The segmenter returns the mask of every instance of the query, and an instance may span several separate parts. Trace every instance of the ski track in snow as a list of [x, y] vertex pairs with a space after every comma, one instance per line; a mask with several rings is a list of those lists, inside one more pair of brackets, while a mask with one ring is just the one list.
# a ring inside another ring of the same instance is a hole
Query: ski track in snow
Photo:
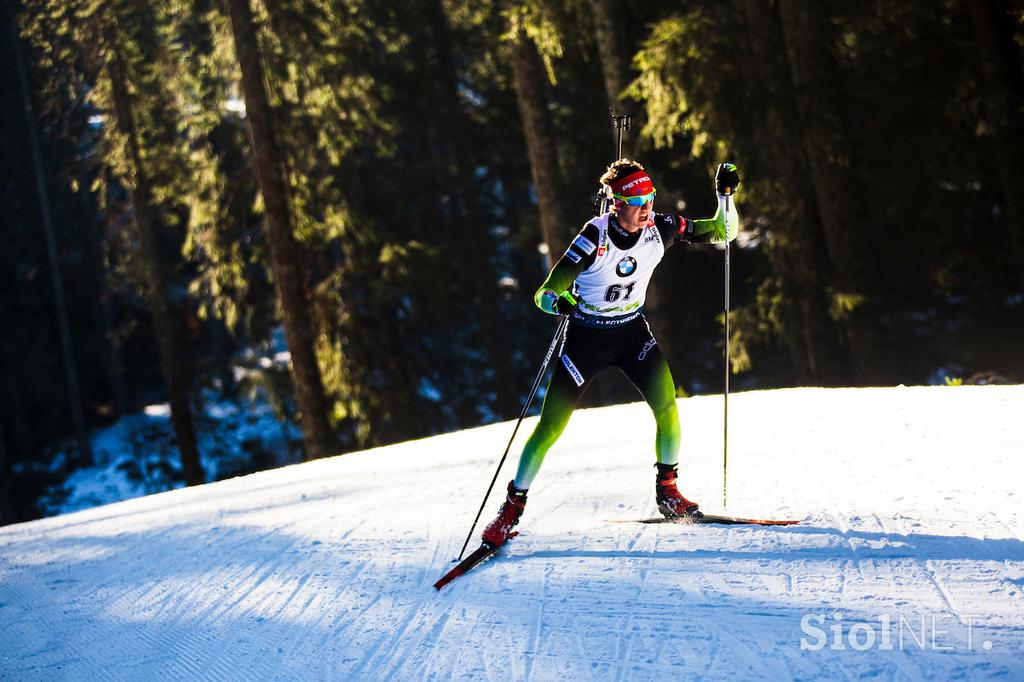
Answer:
[[[578, 412], [544, 464], [516, 539], [491, 560], [437, 593], [432, 586], [459, 551], [512, 423], [498, 424], [120, 503], [0, 529], [0, 679], [131, 679], [644, 680], [695, 676], [702, 679], [1024, 679], [1024, 423], [1024, 387], [902, 387], [883, 389], [795, 389], [734, 394], [730, 436], [729, 509], [721, 509], [721, 397], [698, 397], [679, 401], [683, 430], [682, 489], [711, 513], [802, 519], [793, 528], [609, 524], [605, 521], [653, 516], [653, 421], [642, 403]], [[515, 463], [511, 457], [480, 522], [495, 512]], [[800, 626], [806, 615], [826, 640], [823, 649], [800, 647], [819, 640]], [[532, 428], [532, 420], [522, 427], [518, 447]]]

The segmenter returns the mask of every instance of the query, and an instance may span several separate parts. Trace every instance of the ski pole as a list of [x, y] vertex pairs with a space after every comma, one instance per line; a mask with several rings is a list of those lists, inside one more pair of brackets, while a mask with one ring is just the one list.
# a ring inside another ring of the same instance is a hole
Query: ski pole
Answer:
[[461, 561], [481, 515], [509, 452], [518, 430], [532, 403], [541, 381], [551, 360], [554, 350], [568, 322], [568, 316], [562, 316], [554, 336], [548, 349], [542, 365], [536, 377], [530, 390], [529, 396], [521, 412], [511, 437], [500, 460], [497, 468], [462, 548], [456, 561]]
[[730, 300], [730, 252], [729, 229], [729, 195], [731, 188], [726, 187], [723, 199], [723, 213], [725, 220], [725, 230], [724, 275], [725, 282], [724, 297], [725, 325], [724, 329], [725, 337], [725, 358], [723, 436], [723, 507], [727, 507], [727, 454], [728, 432], [728, 404], [730, 373], [730, 362], [729, 345], [730, 341], [729, 322]]

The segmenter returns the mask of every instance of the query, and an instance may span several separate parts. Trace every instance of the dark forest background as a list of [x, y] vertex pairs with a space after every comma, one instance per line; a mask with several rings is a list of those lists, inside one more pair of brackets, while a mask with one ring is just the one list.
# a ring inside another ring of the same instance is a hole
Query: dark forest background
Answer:
[[[170, 404], [169, 485], [211, 480], [201, 445], [205, 399], [231, 400], [260, 385], [282, 420], [301, 425], [301, 443], [277, 459], [256, 453], [232, 474], [516, 417], [556, 324], [530, 301], [549, 265], [590, 215], [598, 176], [615, 155], [609, 109], [634, 115], [624, 154], [644, 161], [659, 187], [657, 210], [705, 218], [717, 206], [710, 173], [724, 159], [738, 163], [743, 181], [737, 201], [744, 229], [733, 255], [731, 350], [737, 388], [1021, 381], [1024, 376], [1024, 17], [1020, 0], [732, 0], [630, 3], [620, 0], [464, 2], [460, 0], [26, 0], [3, 3], [0, 215], [0, 503], [3, 523], [37, 517], [40, 497], [92, 460], [89, 433], [154, 402]], [[675, 248], [659, 268], [649, 299], [649, 318], [670, 361], [681, 394], [722, 391], [722, 251], [708, 246]], [[591, 405], [637, 399], [625, 380], [609, 376], [586, 396]], [[285, 367], [259, 359], [285, 345], [291, 356]]]

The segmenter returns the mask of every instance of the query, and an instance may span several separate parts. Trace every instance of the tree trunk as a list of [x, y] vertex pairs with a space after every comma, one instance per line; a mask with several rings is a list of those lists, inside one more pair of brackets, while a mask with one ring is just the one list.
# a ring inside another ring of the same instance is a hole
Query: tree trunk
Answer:
[[[96, 219], [96, 208], [90, 191], [83, 189], [78, 193], [93, 230], [96, 248], [92, 250], [98, 289], [101, 293], [100, 302], [100, 315], [106, 351], [105, 372], [115, 412], [118, 416], [127, 414], [131, 409], [132, 404], [130, 399], [122, 353], [122, 346], [117, 329], [116, 316], [113, 302], [114, 288], [110, 272], [113, 256], [110, 246], [113, 229], [109, 194], [105, 203], [106, 207], [100, 220]], [[109, 189], [111, 185], [110, 168], [105, 168], [106, 179], [105, 186]], [[88, 187], [87, 183], [82, 182], [82, 187]]]
[[[837, 385], [849, 382], [849, 359], [843, 350], [835, 323], [829, 313], [829, 302], [825, 292], [831, 279], [826, 260], [820, 253], [821, 236], [816, 233], [816, 219], [805, 206], [809, 201], [797, 199], [797, 204], [804, 207], [794, 212], [792, 223], [786, 226], [786, 237], [781, 244], [774, 244], [769, 255], [774, 268], [786, 284], [783, 295], [792, 299], [786, 303], [791, 308], [793, 332], [787, 340], [794, 363], [797, 381], [802, 385]], [[788, 176], [797, 181], [795, 174]]]
[[[626, 113], [629, 108], [621, 99], [621, 95], [631, 80], [631, 67], [621, 27], [628, 26], [620, 0], [590, 0], [600, 61], [607, 99], [610, 108], [617, 114]], [[640, 130], [642, 126], [638, 113], [630, 125], [634, 134], [623, 136], [622, 157], [635, 158], [638, 146], [638, 135], [634, 132]]]
[[[21, 51], [20, 38], [16, 34], [12, 38], [25, 112], [33, 166], [46, 244], [54, 306], [67, 387], [68, 406], [77, 445], [79, 464], [86, 467], [93, 463], [91, 444], [85, 418], [74, 353], [73, 343], [64, 296], [62, 279], [48, 193], [39, 141], [36, 134], [33, 110], [27, 74]], [[11, 30], [15, 30], [16, 22], [11, 22]]]
[[109, 284], [110, 279], [104, 266], [104, 272], [101, 305], [101, 312], [103, 323], [103, 329], [107, 350], [106, 374], [110, 389], [115, 411], [118, 415], [124, 415], [132, 410], [133, 405], [128, 387], [122, 353], [121, 342], [118, 332], [115, 311], [113, 301], [113, 292]]
[[[29, 459], [41, 452], [42, 448], [33, 428], [36, 422], [31, 418], [20, 387], [24, 380], [20, 375], [21, 361], [4, 352], [4, 345], [0, 342], [0, 378], [7, 379], [0, 388], [6, 395], [6, 400], [0, 395], [0, 405], [9, 419], [12, 449], [19, 453], [19, 457]], [[17, 368], [13, 365], [16, 361], [20, 364]]]
[[286, 341], [290, 351], [307, 457], [311, 459], [333, 454], [337, 444], [328, 419], [328, 405], [315, 352], [315, 328], [310, 309], [310, 303], [299, 259], [299, 250], [292, 231], [292, 220], [285, 179], [282, 172], [282, 157], [276, 137], [276, 131], [266, 90], [263, 67], [259, 53], [249, 0], [226, 0], [238, 59], [241, 70], [247, 118], [251, 135], [258, 179], [264, 202], [266, 222], [273, 262], [276, 287], [280, 298]]
[[779, 0], [778, 7], [800, 125], [800, 139], [809, 164], [810, 180], [821, 221], [825, 244], [836, 287], [832, 308], [837, 311], [847, 302], [854, 304], [852, 309], [834, 313], [844, 326], [855, 379], [859, 383], [870, 383], [885, 375], [876, 333], [872, 330], [868, 309], [873, 299], [870, 277], [863, 267], [864, 258], [857, 236], [859, 232], [855, 206], [843, 168], [849, 147], [836, 111], [832, 108], [828, 85], [837, 77], [837, 69], [827, 41], [828, 31], [819, 5], [791, 0]]
[[1010, 25], [1010, 12], [990, 0], [968, 0], [968, 8], [971, 16], [984, 86], [981, 110], [993, 148], [998, 176], [1006, 208], [1010, 253], [1016, 274], [1016, 286], [1024, 288], [1024, 132], [1024, 77], [1018, 61], [1017, 47], [1013, 42], [1013, 33], [1000, 24], [997, 17], [1000, 12], [1004, 13], [1003, 21]]
[[532, 176], [537, 196], [543, 237], [548, 250], [547, 257], [549, 269], [561, 255], [567, 246], [570, 226], [565, 217], [561, 202], [560, 181], [561, 174], [558, 161], [554, 127], [548, 108], [545, 92], [545, 76], [536, 45], [521, 28], [511, 42], [512, 59], [516, 92], [531, 165]]
[[129, 159], [134, 175], [134, 182], [131, 188], [132, 207], [140, 241], [140, 256], [144, 267], [160, 361], [171, 412], [171, 418], [181, 459], [183, 474], [187, 485], [199, 485], [205, 481], [197, 448], [189, 397], [189, 378], [182, 362], [180, 328], [169, 299], [166, 279], [167, 275], [161, 256], [157, 223], [153, 215], [153, 202], [149, 176], [144, 164], [122, 57], [114, 40], [108, 40], [113, 55], [108, 68], [118, 127], [127, 138]]

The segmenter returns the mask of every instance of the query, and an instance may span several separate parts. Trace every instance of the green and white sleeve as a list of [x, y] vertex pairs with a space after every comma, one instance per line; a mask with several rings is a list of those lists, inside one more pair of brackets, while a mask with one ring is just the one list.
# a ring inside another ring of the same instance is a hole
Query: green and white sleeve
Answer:
[[588, 223], [570, 244], [566, 251], [555, 264], [544, 282], [536, 292], [534, 298], [535, 304], [546, 313], [557, 315], [557, 299], [564, 292], [570, 290], [577, 276], [595, 261], [599, 232], [595, 225]]
[[688, 219], [686, 233], [683, 238], [692, 243], [709, 243], [718, 244], [734, 240], [738, 234], [739, 218], [735, 205], [735, 201], [729, 201], [728, 220], [728, 236], [726, 232], [726, 219], [720, 205], [713, 217], [704, 219]]

